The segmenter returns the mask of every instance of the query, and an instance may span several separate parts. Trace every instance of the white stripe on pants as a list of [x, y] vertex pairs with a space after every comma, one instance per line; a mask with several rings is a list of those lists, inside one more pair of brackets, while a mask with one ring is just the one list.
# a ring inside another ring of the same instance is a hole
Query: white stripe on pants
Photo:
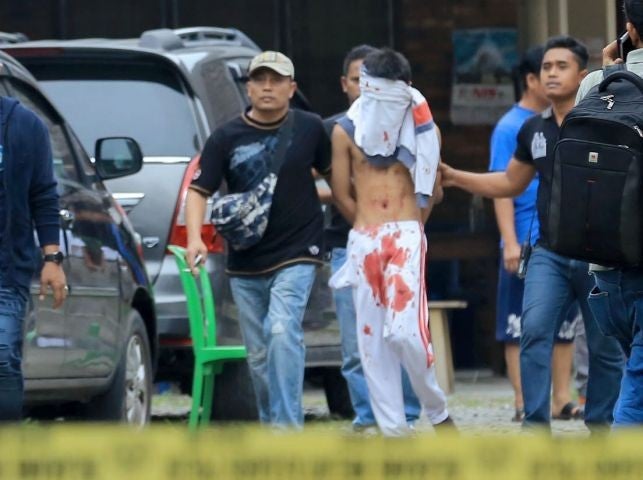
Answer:
[[347, 247], [347, 263], [329, 280], [332, 288], [352, 286], [357, 318], [358, 345], [375, 417], [383, 434], [393, 436], [406, 434], [410, 431], [406, 421], [401, 383], [401, 365], [407, 370], [413, 388], [430, 420], [434, 424], [444, 421], [448, 415], [445, 396], [437, 382], [432, 362], [433, 358], [428, 329], [428, 309], [425, 290], [424, 267], [426, 240], [421, 225], [415, 221], [393, 222], [366, 229], [352, 229]]

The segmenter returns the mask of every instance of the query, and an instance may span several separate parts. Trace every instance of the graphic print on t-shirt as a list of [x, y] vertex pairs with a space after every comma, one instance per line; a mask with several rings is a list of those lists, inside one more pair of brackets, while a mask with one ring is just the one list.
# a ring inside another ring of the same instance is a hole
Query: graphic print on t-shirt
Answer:
[[229, 180], [234, 191], [247, 191], [256, 186], [270, 171], [270, 166], [277, 142], [277, 135], [271, 135], [251, 143], [238, 145], [232, 149], [230, 157], [230, 163]]
[[547, 153], [547, 142], [543, 132], [536, 132], [533, 137], [531, 146], [532, 158], [535, 159], [545, 157]]

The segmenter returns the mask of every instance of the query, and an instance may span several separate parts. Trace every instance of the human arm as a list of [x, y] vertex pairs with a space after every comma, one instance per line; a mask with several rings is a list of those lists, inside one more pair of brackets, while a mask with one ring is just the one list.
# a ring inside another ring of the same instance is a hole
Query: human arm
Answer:
[[437, 205], [442, 202], [444, 195], [444, 191], [441, 184], [441, 174], [439, 170], [436, 175], [436, 179], [434, 187], [433, 194], [429, 198], [427, 207], [421, 209], [421, 219], [423, 224], [427, 222], [433, 209], [435, 205]]
[[334, 202], [337, 208], [348, 223], [353, 224], [355, 220], [356, 212], [356, 203], [352, 191], [350, 156], [351, 141], [346, 133], [340, 126], [336, 125], [333, 130], [332, 135], [332, 166], [331, 187]]
[[[513, 199], [502, 198], [493, 200], [497, 225], [503, 241], [503, 247], [502, 251], [504, 268], [511, 273], [517, 271], [520, 255], [520, 246], [517, 239], [515, 224], [515, 211]], [[490, 160], [489, 171], [502, 172], [506, 170], [509, 162], [517, 146], [517, 136], [516, 125], [505, 116], [495, 127], [490, 142]]]
[[315, 150], [315, 155], [314, 164], [312, 169], [313, 177], [316, 182], [316, 189], [321, 203], [326, 204], [332, 203], [332, 193], [330, 188], [331, 176], [331, 146], [326, 121], [324, 121], [321, 128], [319, 140]]
[[617, 64], [624, 63], [625, 59], [620, 58], [619, 48], [617, 40], [614, 40], [604, 47], [602, 51], [602, 65], [607, 66]]
[[[442, 160], [440, 156], [438, 159], [438, 172], [437, 170], [432, 195], [429, 197], [428, 206], [421, 209], [421, 215], [422, 223], [426, 223], [432, 211], [434, 206], [440, 204], [444, 197], [444, 191], [442, 184], [441, 173], [439, 169], [439, 164]], [[437, 125], [435, 125], [438, 142], [441, 150], [442, 140], [441, 131]]]
[[442, 183], [443, 187], [456, 187], [467, 191], [473, 194], [477, 194], [489, 198], [498, 198], [515, 197], [524, 191], [534, 177], [536, 171], [533, 165], [512, 158], [505, 172], [475, 173], [455, 169], [443, 163], [439, 166], [442, 174]]
[[315, 181], [317, 193], [320, 199], [321, 203], [326, 204], [332, 203], [332, 193], [329, 187], [330, 175], [326, 176], [320, 175], [313, 167], [312, 171], [313, 177]]
[[599, 84], [605, 76], [612, 72], [623, 68], [624, 59], [620, 58], [618, 42], [614, 40], [603, 48], [602, 53], [602, 69], [591, 72], [583, 79], [577, 92], [575, 104], [578, 104], [587, 94], [591, 88]]
[[200, 254], [203, 262], [207, 255], [207, 248], [201, 237], [202, 226], [207, 204], [207, 197], [201, 192], [193, 188], [189, 188], [187, 194], [186, 199], [185, 218], [188, 240], [187, 238], [186, 260], [194, 275], [198, 275], [198, 265], [195, 265], [195, 257]]
[[503, 261], [505, 269], [510, 272], [516, 272], [518, 268], [521, 247], [517, 239], [515, 227], [515, 214], [513, 199], [501, 198], [499, 199], [494, 199], [494, 208], [496, 217], [496, 221], [503, 241]]
[[[32, 151], [34, 167], [29, 189], [29, 206], [41, 247], [42, 256], [60, 251], [59, 242], [60, 235], [59, 198], [56, 188], [57, 184], [54, 174], [50, 140], [47, 129], [42, 121], [34, 116], [32, 125], [30, 142], [32, 146]], [[59, 308], [63, 304], [67, 294], [65, 274], [61, 264], [49, 262], [44, 262], [40, 275], [40, 288], [39, 297], [42, 301], [50, 288], [54, 298], [53, 308]]]
[[[56, 309], [62, 306], [68, 294], [68, 288], [66, 282], [66, 277], [62, 265], [49, 261], [44, 261], [40, 276], [40, 286], [39, 299], [43, 301], [49, 287], [54, 295], [53, 308]], [[41, 249], [43, 256], [59, 252], [60, 248], [58, 244], [44, 245]]]
[[207, 141], [199, 158], [199, 164], [186, 194], [185, 217], [187, 236], [186, 260], [194, 275], [198, 274], [198, 262], [194, 263], [197, 255], [201, 256], [201, 262], [205, 261], [208, 252], [201, 236], [208, 198], [220, 188], [224, 171], [227, 166], [227, 156], [223, 136], [218, 129]]

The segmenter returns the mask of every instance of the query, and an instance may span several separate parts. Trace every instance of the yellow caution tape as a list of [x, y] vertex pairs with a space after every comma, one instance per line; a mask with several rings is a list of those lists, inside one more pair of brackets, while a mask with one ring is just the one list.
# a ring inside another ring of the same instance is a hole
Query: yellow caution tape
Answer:
[[479, 436], [427, 435], [398, 439], [358, 436], [325, 429], [307, 428], [303, 433], [277, 432], [259, 428], [214, 428], [191, 435], [183, 426], [153, 426], [141, 431], [121, 427], [65, 424], [51, 427], [27, 426], [0, 429], [0, 480], [118, 480], [122, 479], [185, 480], [443, 480], [524, 480], [620, 480], [643, 479], [643, 431], [594, 436], [590, 438], [570, 437], [551, 438], [543, 435]]

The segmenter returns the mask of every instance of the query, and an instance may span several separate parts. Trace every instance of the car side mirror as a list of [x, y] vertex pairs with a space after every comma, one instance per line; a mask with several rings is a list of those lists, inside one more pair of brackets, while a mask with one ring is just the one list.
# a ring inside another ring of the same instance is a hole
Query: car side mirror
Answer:
[[134, 174], [141, 170], [143, 163], [143, 156], [140, 148], [138, 144], [134, 139], [127, 137], [109, 137], [96, 140], [95, 151], [95, 166], [98, 174], [102, 180], [112, 179]]

